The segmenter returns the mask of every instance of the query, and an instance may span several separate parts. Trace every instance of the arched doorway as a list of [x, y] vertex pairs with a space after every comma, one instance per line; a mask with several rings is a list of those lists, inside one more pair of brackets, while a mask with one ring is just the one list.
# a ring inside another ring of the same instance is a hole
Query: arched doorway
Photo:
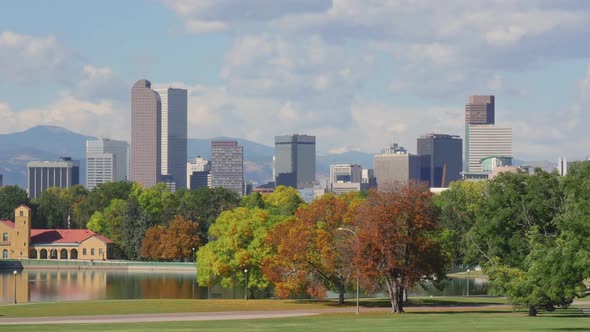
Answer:
[[37, 250], [35, 249], [30, 249], [30, 258], [35, 259], [37, 259]]
[[70, 258], [73, 259], [78, 259], [78, 253], [77, 249], [72, 249], [70, 252]]
[[68, 257], [68, 253], [67, 249], [61, 249], [60, 254], [60, 259], [66, 259], [67, 261]]
[[40, 254], [40, 259], [47, 259], [48, 255], [47, 250], [45, 249], [41, 249]]
[[50, 252], [50, 257], [48, 258], [53, 259], [57, 259], [57, 250], [55, 249], [51, 249]]

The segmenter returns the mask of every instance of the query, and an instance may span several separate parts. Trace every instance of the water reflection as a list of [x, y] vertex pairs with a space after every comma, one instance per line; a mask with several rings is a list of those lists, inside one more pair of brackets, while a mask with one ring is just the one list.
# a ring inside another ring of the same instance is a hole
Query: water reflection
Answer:
[[[18, 303], [31, 302], [97, 300], [116, 299], [151, 299], [160, 298], [177, 299], [236, 298], [243, 298], [243, 287], [239, 285], [232, 289], [225, 289], [218, 286], [210, 288], [204, 287], [199, 287], [196, 283], [194, 272], [140, 271], [80, 270], [40, 270], [29, 269], [19, 272], [16, 276], [10, 271], [0, 271], [0, 304], [14, 303], [16, 284], [16, 299]], [[440, 290], [430, 287], [425, 288], [417, 287], [409, 291], [409, 296], [458, 296], [467, 295], [467, 279], [451, 279], [446, 281], [444, 289]], [[469, 295], [485, 295], [487, 290], [487, 279], [481, 278], [470, 278], [469, 283]]]

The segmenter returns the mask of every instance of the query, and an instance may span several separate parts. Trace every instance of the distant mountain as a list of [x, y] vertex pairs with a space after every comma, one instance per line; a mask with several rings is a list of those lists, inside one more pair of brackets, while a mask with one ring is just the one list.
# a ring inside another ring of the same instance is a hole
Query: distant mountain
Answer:
[[[53, 126], [36, 126], [21, 132], [6, 134], [0, 134], [0, 174], [4, 174], [4, 185], [16, 184], [26, 188], [27, 182], [26, 165], [27, 161], [42, 160], [57, 160], [61, 157], [68, 156], [80, 161], [81, 167], [80, 182], [84, 185], [85, 177], [85, 152], [86, 140], [93, 137], [77, 133], [61, 127]], [[244, 147], [244, 157], [245, 179], [260, 184], [271, 181], [272, 175], [272, 158], [274, 151], [273, 147], [243, 139], [237, 138], [238, 143]], [[340, 154], [317, 155], [317, 172], [320, 179], [329, 176], [329, 164], [344, 163], [357, 163], [365, 167], [372, 167], [372, 154], [360, 152], [349, 152]], [[189, 138], [188, 143], [188, 160], [198, 157], [210, 158], [210, 139]], [[217, 137], [216, 139], [235, 139], [227, 137]]]

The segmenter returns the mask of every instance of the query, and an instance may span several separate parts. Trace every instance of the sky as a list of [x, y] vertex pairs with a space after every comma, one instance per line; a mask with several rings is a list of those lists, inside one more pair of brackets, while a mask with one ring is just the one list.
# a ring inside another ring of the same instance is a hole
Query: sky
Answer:
[[573, 160], [590, 156], [590, 135], [586, 134], [590, 119], [590, 0], [442, 0], [171, 0], [35, 1], [23, 0], [4, 3], [0, 15], [0, 134], [20, 131], [36, 125], [58, 125], [86, 135], [130, 139], [130, 91], [135, 81], [148, 78], [154, 87], [173, 87], [189, 89], [188, 137], [205, 138], [224, 136], [244, 138], [267, 145], [274, 144], [274, 136], [294, 133], [316, 135], [318, 152], [324, 154], [352, 151], [376, 152], [394, 140], [415, 153], [417, 137], [428, 132], [464, 135], [464, 106], [471, 94], [496, 95], [496, 125], [513, 127], [515, 159], [556, 161], [561, 155]]

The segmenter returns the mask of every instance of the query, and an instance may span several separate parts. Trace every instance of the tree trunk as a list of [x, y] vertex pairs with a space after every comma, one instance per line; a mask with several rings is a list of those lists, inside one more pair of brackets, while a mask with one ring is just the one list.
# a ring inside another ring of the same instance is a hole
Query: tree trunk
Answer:
[[339, 293], [339, 298], [338, 303], [339, 305], [343, 305], [344, 303], [344, 293], [345, 291], [344, 284], [340, 284], [338, 287]]
[[399, 311], [397, 312], [402, 313], [404, 312], [403, 306], [404, 308], [405, 300], [405, 295], [406, 295], [404, 287], [398, 286], [398, 293]]
[[390, 299], [392, 307], [392, 312], [395, 313], [401, 313], [403, 312], [403, 308], [402, 304], [400, 300], [401, 299], [400, 292], [401, 288], [398, 284], [396, 280], [386, 280], [386, 283], [390, 297]]
[[531, 305], [529, 305], [529, 311], [528, 316], [537, 316], [537, 310], [535, 306]]

